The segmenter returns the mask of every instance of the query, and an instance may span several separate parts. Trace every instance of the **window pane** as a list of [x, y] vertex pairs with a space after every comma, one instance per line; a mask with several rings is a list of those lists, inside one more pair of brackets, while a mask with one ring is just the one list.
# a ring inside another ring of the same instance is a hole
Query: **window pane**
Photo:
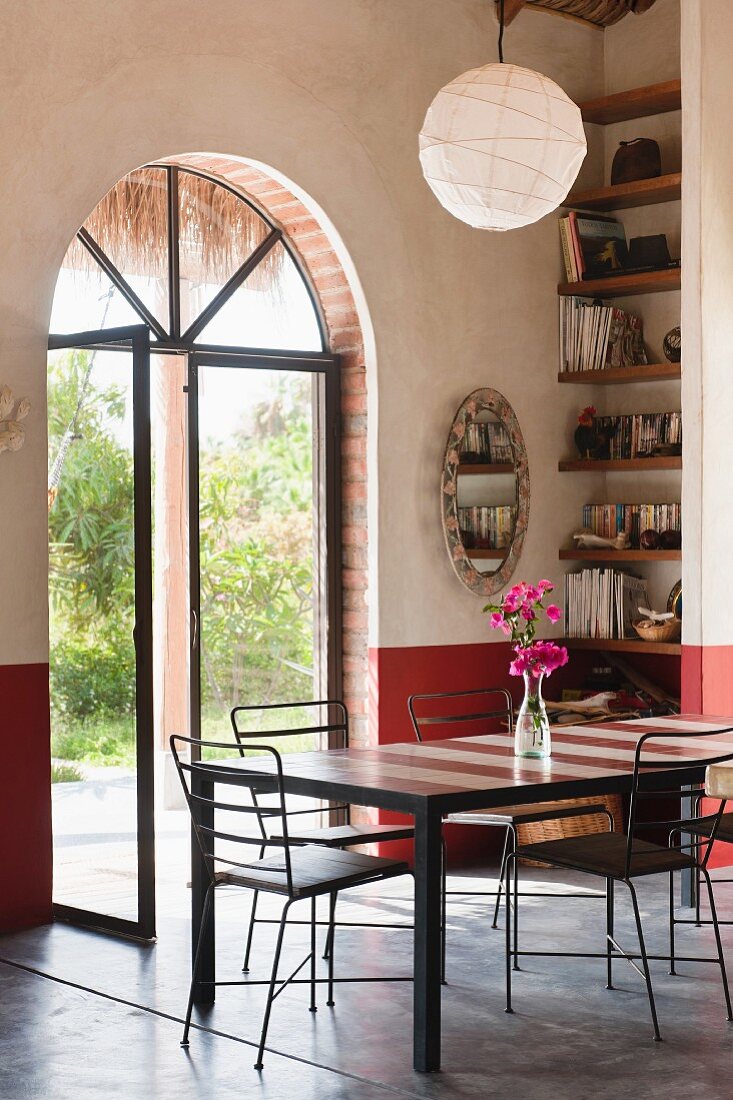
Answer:
[[196, 342], [215, 345], [226, 345], [310, 351], [323, 349], [315, 310], [301, 275], [282, 243], [278, 242], [265, 259], [202, 331]]
[[52, 352], [49, 359], [48, 392], [49, 461], [49, 580], [52, 783], [54, 846], [54, 898], [55, 902], [134, 921], [138, 919], [136, 714], [134, 502], [132, 387], [132, 358], [129, 352], [104, 352], [82, 349]]
[[[168, 261], [167, 174], [163, 168], [140, 168], [125, 177], [109, 191], [83, 225], [153, 315], [168, 329], [169, 325], [168, 292]], [[74, 242], [63, 264], [88, 270], [97, 264], [79, 242]]]
[[[313, 483], [313, 453], [319, 442], [313, 427], [313, 377], [305, 373], [202, 366], [199, 370], [199, 470], [201, 698], [203, 736], [215, 739], [228, 725], [230, 708], [243, 703], [262, 703], [318, 698], [314, 625], [319, 595], [313, 555], [317, 501]], [[287, 744], [282, 751], [309, 748], [308, 741]]]
[[179, 261], [181, 296], [181, 325], [184, 332], [270, 232], [270, 227], [248, 204], [225, 188], [210, 180], [182, 171], [179, 176]]
[[128, 303], [96, 264], [90, 268], [70, 267], [65, 259], [57, 281], [53, 303], [50, 331], [54, 333], [72, 333], [97, 330], [127, 325], [140, 325], [143, 319]]

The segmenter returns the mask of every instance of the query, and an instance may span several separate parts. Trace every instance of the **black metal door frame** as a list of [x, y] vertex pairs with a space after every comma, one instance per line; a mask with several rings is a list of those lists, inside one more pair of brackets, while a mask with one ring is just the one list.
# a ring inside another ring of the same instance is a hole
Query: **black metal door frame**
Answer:
[[133, 390], [133, 426], [135, 598], [136, 734], [137, 795], [138, 919], [133, 921], [71, 906], [53, 903], [54, 918], [88, 927], [147, 940], [155, 938], [155, 866], [154, 799], [152, 574], [150, 367], [150, 330], [146, 324], [67, 334], [50, 334], [48, 344], [49, 350], [92, 348], [104, 350], [127, 350], [132, 352]]
[[322, 597], [325, 610], [325, 630], [316, 641], [325, 653], [324, 688], [330, 698], [340, 698], [342, 686], [341, 630], [342, 624], [340, 570], [341, 565], [340, 436], [340, 364], [337, 356], [320, 352], [283, 352], [260, 350], [231, 350], [208, 348], [188, 355], [188, 465], [190, 644], [190, 731], [193, 738], [201, 737], [201, 648], [200, 582], [198, 373], [200, 367], [222, 367], [261, 370], [277, 370], [312, 373], [317, 381], [313, 406], [313, 422], [325, 468], [313, 471], [318, 479], [319, 545], [321, 552], [313, 568], [319, 572], [319, 583], [327, 588]]

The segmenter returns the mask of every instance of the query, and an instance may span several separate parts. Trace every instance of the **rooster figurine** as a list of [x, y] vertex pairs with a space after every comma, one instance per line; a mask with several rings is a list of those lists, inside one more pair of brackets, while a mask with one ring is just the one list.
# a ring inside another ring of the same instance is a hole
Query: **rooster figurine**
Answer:
[[598, 445], [598, 434], [595, 427], [594, 418], [597, 410], [594, 406], [590, 405], [583, 409], [578, 418], [578, 425], [574, 434], [574, 440], [581, 458], [586, 459], [591, 459]]

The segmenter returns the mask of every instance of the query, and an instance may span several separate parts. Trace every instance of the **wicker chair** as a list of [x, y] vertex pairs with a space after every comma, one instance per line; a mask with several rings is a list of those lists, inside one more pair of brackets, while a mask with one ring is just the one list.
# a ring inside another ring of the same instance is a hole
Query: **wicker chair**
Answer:
[[[733, 1016], [712, 886], [707, 866], [713, 843], [717, 837], [727, 797], [733, 795], [731, 768], [707, 766], [706, 794], [720, 800], [715, 812], [702, 815], [700, 800], [692, 816], [640, 822], [638, 812], [642, 799], [680, 797], [680, 789], [654, 787], [654, 772], [659, 772], [663, 760], [664, 770], [691, 769], [733, 761], [730, 741], [731, 727], [710, 732], [696, 733], [670, 731], [649, 733], [640, 738], [635, 751], [633, 780], [626, 833], [593, 834], [518, 847], [508, 858], [516, 869], [517, 859], [524, 856], [549, 865], [606, 879], [606, 935], [607, 988], [613, 989], [613, 959], [624, 957], [645, 980], [655, 1040], [661, 1040], [651, 976], [634, 880], [654, 874], [669, 874], [672, 884], [674, 872], [693, 872], [706, 881], [717, 950], [716, 957], [685, 956], [684, 961], [713, 962], [719, 965], [728, 1021]], [[625, 883], [631, 896], [639, 944], [639, 954], [627, 952], [619, 946], [614, 933], [614, 885], [617, 881]], [[542, 951], [519, 951], [517, 943], [512, 941], [507, 903], [506, 954], [506, 1011], [512, 1013], [512, 962], [518, 954], [559, 957], [599, 957], [596, 953]], [[702, 738], [710, 740], [717, 736], [726, 737], [721, 743], [719, 755], [694, 758], [695, 741]], [[639, 830], [669, 830], [669, 844], [663, 845], [639, 838]], [[654, 957], [670, 960], [670, 973], [675, 974], [674, 923], [670, 923], [670, 955]], [[656, 752], [647, 746], [655, 740], [668, 742], [674, 738], [677, 747], [662, 758], [664, 748], [658, 744]], [[652, 784], [643, 782], [646, 775], [651, 775]], [[642, 969], [634, 962], [641, 957]]]

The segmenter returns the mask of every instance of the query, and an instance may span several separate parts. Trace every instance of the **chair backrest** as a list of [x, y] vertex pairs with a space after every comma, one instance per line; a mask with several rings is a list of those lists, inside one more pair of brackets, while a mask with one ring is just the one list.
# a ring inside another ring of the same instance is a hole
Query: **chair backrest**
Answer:
[[[655, 786], [653, 779], [654, 772], [698, 768], [733, 760], [733, 726], [710, 731], [698, 732], [677, 731], [651, 732], [642, 736], [636, 745], [632, 790], [629, 807], [625, 872], [629, 876], [633, 854], [639, 854], [634, 844], [640, 830], [664, 830], [668, 832], [670, 846], [688, 853], [703, 868], [707, 864], [725, 806], [725, 800], [721, 800], [716, 811], [705, 814], [699, 792], [689, 792], [694, 808], [690, 813], [670, 818], [639, 821], [639, 808], [644, 799], [681, 797], [679, 786], [670, 788], [666, 779], [662, 786]], [[717, 744], [703, 748], [699, 743], [702, 738], [714, 742], [721, 737], [719, 752]], [[693, 832], [685, 839], [692, 826], [701, 826], [704, 832]], [[659, 744], [666, 741], [673, 741], [672, 745]]]
[[[282, 760], [276, 748], [261, 744], [247, 744], [247, 750], [272, 756], [272, 774], [261, 771], [249, 770], [244, 766], [227, 766], [227, 760], [203, 759], [204, 753], [211, 750], [244, 756], [237, 745], [230, 742], [216, 742], [175, 735], [170, 736], [170, 747], [191, 815], [194, 832], [212, 882], [219, 864], [231, 868], [256, 868], [257, 859], [243, 861], [222, 853], [217, 841], [236, 847], [241, 844], [243, 857], [249, 846], [259, 848], [261, 860], [267, 848], [277, 848], [283, 852], [282, 866], [268, 865], [268, 871], [282, 874], [289, 894], [293, 896], [293, 886], [287, 810], [283, 785]], [[235, 776], [239, 784], [250, 791], [273, 796], [275, 801], [265, 807], [256, 804], [248, 805], [217, 798], [215, 784]], [[262, 822], [264, 817], [278, 819], [280, 833], [275, 839], [263, 835]], [[217, 810], [231, 815], [226, 830], [217, 828], [215, 817]], [[210, 784], [205, 793], [193, 789], [192, 777], [194, 773], [199, 782]], [[199, 760], [185, 759], [185, 746], [189, 746], [189, 757], [200, 756]], [[255, 823], [258, 833], [253, 836]]]
[[[291, 737], [315, 734], [319, 735], [328, 734], [329, 748], [349, 748], [349, 725], [347, 708], [341, 700], [326, 699], [295, 702], [245, 705], [234, 707], [230, 713], [231, 726], [237, 740], [241, 745], [250, 739], [266, 737]], [[246, 728], [248, 721], [261, 720], [270, 716], [276, 720], [274, 728], [251, 730]], [[288, 720], [287, 712], [305, 711], [307, 715], [314, 714], [314, 720], [304, 722]], [[321, 718], [325, 707], [327, 719], [324, 723]], [[334, 739], [339, 743], [333, 744]]]
[[504, 733], [511, 735], [513, 728], [513, 706], [510, 693], [505, 689], [490, 687], [463, 691], [417, 694], [408, 697], [408, 708], [414, 731], [418, 741]]
[[[242, 757], [253, 740], [260, 740], [265, 736], [269, 738], [290, 738], [314, 735], [327, 735], [329, 748], [349, 748], [349, 722], [347, 706], [340, 700], [327, 699], [285, 703], [259, 704], [236, 706], [230, 713], [231, 724]], [[347, 803], [331, 803], [328, 811], [340, 814], [347, 824], [349, 819], [350, 807]], [[274, 728], [250, 730], [247, 725], [274, 718]], [[314, 810], [312, 806], [305, 809], [289, 810], [289, 817], [312, 814]], [[303, 711], [308, 715], [313, 715], [313, 719], [304, 721], [294, 716]], [[258, 788], [252, 787], [253, 805], [258, 806]], [[266, 835], [264, 818], [260, 823], [262, 835]], [[320, 717], [325, 713], [326, 721]], [[316, 809], [322, 809], [319, 802]]]

